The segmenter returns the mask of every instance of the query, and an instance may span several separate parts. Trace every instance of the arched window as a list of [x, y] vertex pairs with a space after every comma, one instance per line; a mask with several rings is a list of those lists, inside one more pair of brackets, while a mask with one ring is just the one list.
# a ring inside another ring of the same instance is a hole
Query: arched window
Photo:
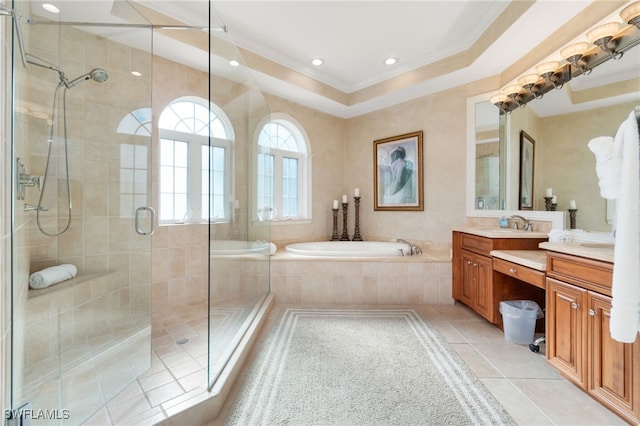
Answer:
[[273, 114], [259, 129], [257, 140], [258, 151], [257, 156], [257, 220], [271, 219], [275, 220], [304, 219], [310, 218], [310, 195], [311, 181], [310, 152], [308, 139], [301, 126], [292, 118], [283, 114]]
[[230, 168], [230, 150], [234, 135], [230, 121], [222, 109], [202, 98], [196, 97], [184, 97], [175, 100], [165, 107], [159, 118], [159, 220], [166, 223], [185, 222], [199, 222], [211, 220], [229, 220]]
[[130, 112], [121, 120], [116, 131], [119, 133], [143, 136], [152, 136], [152, 129], [151, 122], [152, 112], [151, 108], [141, 108]]

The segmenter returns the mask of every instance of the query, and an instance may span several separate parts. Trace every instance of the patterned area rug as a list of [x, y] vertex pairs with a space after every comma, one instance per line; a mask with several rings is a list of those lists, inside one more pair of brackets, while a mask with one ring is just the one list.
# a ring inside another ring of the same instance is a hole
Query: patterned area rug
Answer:
[[422, 425], [515, 424], [509, 415], [440, 335], [413, 310], [287, 309], [277, 327], [273, 328], [260, 355], [254, 364], [227, 419], [228, 425]]

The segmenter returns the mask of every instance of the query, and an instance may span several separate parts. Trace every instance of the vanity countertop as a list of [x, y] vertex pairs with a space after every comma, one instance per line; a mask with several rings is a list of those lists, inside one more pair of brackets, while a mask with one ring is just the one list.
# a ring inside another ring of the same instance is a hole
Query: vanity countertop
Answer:
[[484, 237], [491, 238], [548, 238], [548, 233], [510, 229], [479, 227], [461, 227], [459, 228], [454, 228], [453, 231], [461, 232]]
[[568, 254], [601, 261], [613, 263], [614, 261], [614, 251], [613, 244], [607, 243], [577, 242], [570, 242], [566, 243], [562, 242], [544, 242], [539, 244], [540, 249]]
[[499, 258], [514, 263], [533, 269], [540, 271], [546, 271], [546, 250], [494, 250], [489, 253], [494, 257]]

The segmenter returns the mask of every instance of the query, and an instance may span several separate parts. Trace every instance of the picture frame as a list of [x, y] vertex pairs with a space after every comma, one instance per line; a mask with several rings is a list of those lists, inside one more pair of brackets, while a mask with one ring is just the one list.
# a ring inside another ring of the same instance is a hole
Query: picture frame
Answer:
[[520, 133], [520, 156], [519, 201], [519, 210], [533, 210], [533, 199], [534, 189], [533, 185], [534, 173], [535, 145], [535, 140], [523, 130]]
[[374, 153], [374, 211], [424, 211], [423, 164], [422, 146], [423, 142], [423, 131], [413, 132], [373, 141]]

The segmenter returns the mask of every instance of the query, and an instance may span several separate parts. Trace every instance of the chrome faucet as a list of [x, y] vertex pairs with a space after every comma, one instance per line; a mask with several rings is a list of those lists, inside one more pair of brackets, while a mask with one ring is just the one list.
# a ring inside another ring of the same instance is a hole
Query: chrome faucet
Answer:
[[[408, 253], [411, 257], [411, 255], [416, 255], [422, 253], [422, 250], [418, 247], [403, 239], [397, 239], [397, 242], [403, 243], [407, 245], [409, 248]], [[404, 256], [404, 251], [402, 251], [402, 255]]]
[[[513, 215], [509, 218], [514, 219], [518, 219], [522, 220], [523, 224], [523, 228], [522, 229], [526, 231], [533, 231], [533, 225], [525, 218], [519, 215]], [[512, 229], [519, 229], [516, 221], [513, 221]]]

